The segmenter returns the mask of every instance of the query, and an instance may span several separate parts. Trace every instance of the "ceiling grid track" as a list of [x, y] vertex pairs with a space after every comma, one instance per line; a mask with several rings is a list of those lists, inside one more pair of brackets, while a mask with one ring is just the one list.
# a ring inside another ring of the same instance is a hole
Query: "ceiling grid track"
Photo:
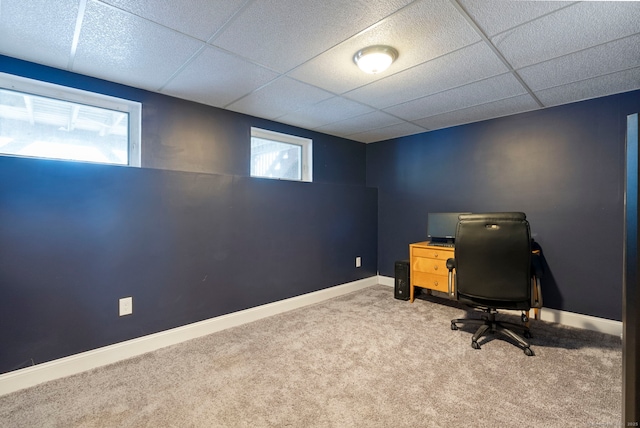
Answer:
[[503, 63], [509, 71], [518, 81], [539, 106], [540, 108], [544, 108], [544, 105], [534, 93], [513, 67], [491, 41], [484, 32], [477, 24], [474, 19], [470, 16], [464, 7], [456, 0], [450, 0], [453, 5], [477, 33], [486, 44]]
[[76, 54], [78, 44], [86, 9], [87, 4], [87, 0], [80, 0], [74, 33], [70, 52], [69, 59], [67, 67], [70, 70], [72, 70]]
[[[321, 55], [335, 48], [350, 38], [363, 34], [378, 26], [386, 20], [414, 4], [417, 0], [411, 2], [356, 33], [344, 40], [338, 42], [300, 64], [284, 72], [279, 72], [275, 70], [280, 76], [244, 95], [239, 98], [228, 103], [222, 108], [226, 109], [233, 104], [247, 97], [272, 83], [272, 82], [285, 77], [296, 81], [303, 84], [308, 85], [309, 83], [291, 76], [290, 73], [305, 64], [310, 62]], [[255, 0], [248, 0], [238, 11], [234, 16], [229, 19], [221, 29], [211, 36], [207, 43], [211, 44], [223, 30], [231, 22]], [[332, 91], [325, 88], [319, 88], [337, 97], [343, 96], [345, 94]], [[267, 68], [271, 71], [271, 68], [247, 58], [247, 60], [259, 66]], [[290, 113], [286, 113], [273, 119], [276, 120]], [[358, 103], [366, 106], [370, 106], [363, 103]], [[316, 104], [323, 102], [319, 100]], [[379, 111], [380, 109], [375, 109]]]
[[[128, 0], [83, 0], [47, 1], [1, 0], [0, 52], [5, 56], [140, 89], [364, 143], [374, 142], [623, 93], [640, 90], [640, 2], [538, 2], [532, 1], [480, 2], [473, 0], [397, 0], [386, 2], [345, 2], [341, 0], [285, 0], [271, 3], [258, 0], [190, 0], [186, 2], [155, 2]], [[389, 45], [401, 53], [390, 69], [376, 75], [361, 73], [352, 60], [355, 51], [380, 44]]]
[[234, 54], [219, 48], [212, 43], [224, 30], [226, 28], [255, 0], [246, 0], [240, 8], [218, 29], [207, 39], [203, 45], [194, 52], [192, 56], [185, 61], [167, 80], [162, 86], [158, 88], [158, 92], [162, 92], [185, 68], [199, 56], [208, 45], [216, 48], [231, 54]]

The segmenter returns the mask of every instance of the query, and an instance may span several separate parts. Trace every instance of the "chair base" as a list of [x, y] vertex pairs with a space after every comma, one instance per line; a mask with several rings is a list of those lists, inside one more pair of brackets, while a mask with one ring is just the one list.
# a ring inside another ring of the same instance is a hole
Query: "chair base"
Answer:
[[[492, 333], [500, 334], [515, 341], [523, 350], [527, 356], [531, 356], [535, 355], [528, 342], [522, 337], [511, 330], [508, 326], [522, 329], [523, 327], [513, 323], [496, 321], [496, 310], [487, 310], [488, 316], [482, 319], [455, 319], [451, 321], [451, 330], [458, 330], [458, 324], [467, 324], [480, 326], [472, 338], [472, 347], [475, 349], [481, 349], [478, 340], [483, 336]], [[525, 324], [524, 329], [524, 337], [528, 338], [532, 337], [528, 327]], [[525, 319], [523, 314], [523, 320]]]

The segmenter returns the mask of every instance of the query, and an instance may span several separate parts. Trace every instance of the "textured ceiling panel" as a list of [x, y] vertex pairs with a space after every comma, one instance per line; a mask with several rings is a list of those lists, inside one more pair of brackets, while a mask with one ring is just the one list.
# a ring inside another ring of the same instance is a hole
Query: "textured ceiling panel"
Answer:
[[475, 0], [458, 0], [458, 1], [484, 32], [488, 36], [492, 36], [509, 29], [545, 15], [549, 13], [575, 3], [576, 2], [558, 1], [524, 1], [502, 0], [481, 1]]
[[[467, 22], [447, 0], [431, 0], [415, 3], [371, 28], [346, 41], [322, 54], [293, 71], [288, 75], [338, 94], [351, 90], [363, 85], [474, 43], [480, 40], [479, 35], [473, 31]], [[368, 75], [359, 70], [353, 61], [353, 56], [358, 50], [368, 46], [377, 44], [390, 45], [399, 50], [399, 57], [386, 72], [375, 75]]]
[[462, 123], [469, 123], [508, 115], [538, 109], [538, 105], [530, 95], [527, 94], [500, 100], [463, 109], [449, 112], [415, 121], [417, 124], [429, 129], [438, 129], [448, 127], [451, 122]]
[[246, 95], [278, 77], [277, 73], [258, 66], [208, 45], [174, 78], [163, 88], [162, 92], [171, 95], [218, 107], [222, 107]]
[[632, 90], [640, 88], [640, 68], [635, 68], [629, 70], [597, 77], [566, 85], [535, 92], [536, 96], [542, 101], [545, 106], [551, 106], [563, 104], [581, 100], [599, 97]]
[[493, 43], [502, 53], [514, 68], [520, 68], [614, 40], [640, 32], [640, 2], [583, 2], [560, 10], [556, 12], [501, 34], [491, 39]]
[[312, 129], [334, 122], [372, 112], [374, 109], [359, 103], [339, 97], [333, 97], [316, 104], [277, 118], [278, 121], [299, 126], [305, 128]]
[[350, 135], [347, 137], [358, 141], [368, 143], [415, 134], [426, 132], [426, 129], [411, 123], [404, 122], [399, 124], [382, 128], [378, 128], [355, 134]]
[[469, 107], [522, 94], [526, 92], [520, 83], [509, 73], [501, 75], [422, 98], [385, 109], [386, 112], [407, 120], [413, 121], [438, 114]]
[[289, 112], [302, 109], [317, 103], [332, 96], [330, 93], [309, 85], [294, 80], [286, 77], [281, 77], [247, 96], [235, 102], [226, 108], [238, 112], [270, 119], [274, 119]]
[[169, 1], [145, 0], [100, 0], [149, 20], [176, 30], [204, 41], [208, 40], [228, 19], [234, 15], [247, 0], [191, 0]]
[[80, 73], [115, 81], [129, 85], [151, 90], [158, 90], [203, 44], [191, 38], [153, 23], [96, 2], [88, 2], [82, 32], [72, 70]]
[[403, 122], [401, 119], [379, 111], [374, 111], [374, 112], [344, 120], [317, 128], [315, 129], [320, 132], [325, 132], [334, 135], [346, 136], [368, 131], [374, 128], [383, 127], [399, 124]]
[[[541, 107], [535, 96], [547, 105], [556, 105], [640, 88], [640, 1], [577, 2], [489, 0], [182, 0], [0, 0], [0, 54], [108, 80], [356, 140], [368, 142], [520, 112]], [[399, 58], [384, 72], [373, 76], [360, 71], [352, 60], [357, 50], [375, 44], [390, 44], [399, 50]]]
[[600, 75], [621, 71], [640, 66], [640, 34], [625, 38], [574, 53], [518, 70], [519, 74], [528, 86], [533, 90], [545, 89], [586, 79]]
[[484, 43], [477, 43], [472, 45], [372, 83], [345, 94], [346, 97], [366, 103], [378, 108], [383, 108], [429, 95], [506, 72], [507, 68], [497, 56], [493, 55], [491, 49]]
[[280, 72], [285, 72], [373, 24], [412, 0], [351, 0], [347, 2], [340, 0], [280, 0], [276, 1], [254, 1], [211, 43], [241, 55]]
[[37, 0], [26, 2], [22, 0], [1, 0], [0, 5], [0, 53], [14, 57], [60, 68], [66, 68], [68, 64], [78, 15], [78, 0], [62, 0], [54, 2], [47, 0]]

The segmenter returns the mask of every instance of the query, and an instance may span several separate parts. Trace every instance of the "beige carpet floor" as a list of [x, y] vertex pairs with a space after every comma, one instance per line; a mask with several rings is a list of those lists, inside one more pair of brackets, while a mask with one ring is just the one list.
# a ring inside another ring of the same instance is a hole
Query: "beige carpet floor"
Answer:
[[466, 311], [432, 297], [411, 303], [394, 299], [392, 287], [378, 286], [149, 353], [132, 359], [0, 397], [0, 426], [5, 427], [391, 427], [559, 427], [576, 426], [621, 427], [621, 341], [617, 337], [535, 321], [532, 325], [534, 357], [528, 357], [516, 346], [499, 338], [482, 342], [481, 351], [470, 347], [471, 329], [450, 330], [450, 319], [465, 316]]

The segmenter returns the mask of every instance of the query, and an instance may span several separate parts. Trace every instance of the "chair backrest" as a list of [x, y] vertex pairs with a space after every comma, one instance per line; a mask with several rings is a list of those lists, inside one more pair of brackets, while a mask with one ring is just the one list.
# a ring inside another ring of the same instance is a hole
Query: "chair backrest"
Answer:
[[464, 214], [459, 216], [455, 244], [456, 276], [456, 291], [462, 298], [500, 302], [519, 302], [524, 305], [531, 300], [531, 237], [529, 224], [524, 213], [512, 212], [506, 213]]

